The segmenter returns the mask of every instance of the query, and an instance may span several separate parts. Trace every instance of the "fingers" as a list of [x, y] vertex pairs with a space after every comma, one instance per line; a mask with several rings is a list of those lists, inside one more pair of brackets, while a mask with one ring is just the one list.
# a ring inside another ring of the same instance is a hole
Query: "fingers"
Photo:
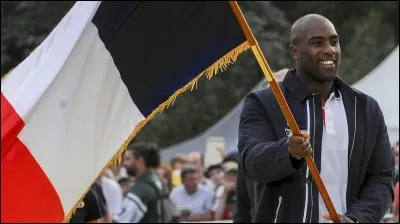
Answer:
[[323, 217], [325, 220], [331, 220], [331, 216], [328, 214], [324, 214]]
[[303, 137], [297, 136], [291, 134], [289, 137], [291, 140], [291, 142], [298, 144], [300, 144], [306, 141], [305, 140]]
[[309, 133], [307, 131], [303, 130], [301, 132], [302, 137], [306, 139], [309, 139]]
[[[339, 220], [340, 218], [340, 223], [353, 223], [355, 222], [346, 216], [340, 215], [338, 213]], [[333, 221], [332, 218], [329, 213], [328, 214], [324, 214], [323, 217], [325, 220], [329, 220]]]
[[288, 148], [290, 153], [292, 157], [298, 160], [299, 160], [307, 156], [312, 154], [312, 150], [311, 145], [308, 139], [309, 135], [307, 131], [302, 131], [301, 134], [303, 136], [298, 136], [290, 135], [288, 141]]

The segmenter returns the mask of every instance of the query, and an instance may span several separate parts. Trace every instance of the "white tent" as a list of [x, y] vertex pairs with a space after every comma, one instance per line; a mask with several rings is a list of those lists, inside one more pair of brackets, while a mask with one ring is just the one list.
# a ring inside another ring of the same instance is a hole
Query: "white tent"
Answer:
[[362, 79], [353, 85], [354, 88], [359, 90], [373, 97], [379, 104], [382, 110], [384, 116], [388, 131], [390, 140], [392, 145], [399, 140], [399, 46], [397, 46], [391, 54], [378, 66]]
[[[378, 66], [362, 79], [352, 86], [353, 87], [375, 98], [378, 102], [383, 112], [392, 145], [399, 140], [399, 47], [397, 46], [393, 52]], [[205, 152], [206, 141], [207, 137], [214, 136], [224, 137], [225, 141], [225, 145], [228, 151], [237, 147], [238, 135], [239, 116], [242, 108], [243, 101], [242, 101], [232, 109], [229, 113], [203, 133], [193, 138], [171, 146], [162, 150], [162, 159], [165, 161], [169, 161], [175, 154], [179, 153], [186, 154], [192, 151]], [[262, 81], [253, 89], [259, 89], [264, 81]], [[276, 77], [278, 81], [284, 77]]]

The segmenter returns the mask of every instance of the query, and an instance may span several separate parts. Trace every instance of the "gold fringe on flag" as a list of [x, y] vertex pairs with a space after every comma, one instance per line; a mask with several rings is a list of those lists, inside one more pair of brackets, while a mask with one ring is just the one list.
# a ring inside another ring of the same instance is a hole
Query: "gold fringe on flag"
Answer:
[[84, 197], [89, 190], [92, 185], [105, 171], [109, 166], [116, 165], [120, 164], [122, 160], [122, 156], [128, 145], [131, 141], [137, 134], [147, 123], [149, 121], [154, 118], [155, 115], [162, 112], [171, 105], [173, 104], [177, 96], [189, 89], [192, 91], [195, 87], [197, 90], [197, 84], [199, 79], [205, 74], [209, 80], [216, 75], [218, 71], [222, 72], [226, 70], [229, 65], [234, 63], [237, 59], [240, 54], [246, 51], [251, 47], [247, 41], [244, 42], [229, 52], [198, 75], [194, 79], [178, 90], [172, 95], [166, 101], [161, 104], [149, 115], [145, 119], [138, 123], [133, 131], [127, 139], [122, 145], [114, 156], [106, 166], [102, 170], [82, 196], [80, 198], [75, 205], [67, 215], [62, 222], [69, 222], [70, 218], [75, 212], [78, 205]]

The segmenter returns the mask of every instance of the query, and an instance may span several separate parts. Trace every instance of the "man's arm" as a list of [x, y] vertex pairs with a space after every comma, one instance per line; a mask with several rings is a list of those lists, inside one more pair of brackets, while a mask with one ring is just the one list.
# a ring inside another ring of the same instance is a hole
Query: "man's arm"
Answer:
[[394, 159], [389, 140], [387, 130], [382, 113], [378, 106], [379, 113], [377, 117], [379, 121], [377, 136], [367, 169], [367, 176], [362, 187], [357, 197], [358, 199], [355, 203], [351, 205], [347, 212], [346, 216], [355, 219], [361, 223], [367, 223], [371, 222], [375, 223], [379, 223], [390, 206], [393, 201], [394, 193], [393, 187], [394, 177]]
[[194, 222], [209, 221], [213, 220], [213, 214], [211, 210], [212, 209], [207, 209], [205, 213], [201, 215], [197, 215], [191, 214], [188, 216], [187, 221], [192, 222]]
[[122, 208], [120, 213], [113, 216], [113, 219], [115, 223], [137, 223], [143, 218], [147, 211], [147, 207], [138, 196], [131, 192], [129, 192], [125, 198], [124, 197]]
[[204, 203], [205, 209], [205, 210], [204, 214], [200, 215], [198, 215], [190, 214], [187, 219], [187, 221], [209, 221], [213, 220], [214, 214], [212, 211], [213, 204], [214, 194], [212, 191], [208, 191], [208, 189], [207, 188], [207, 193], [204, 195], [205, 199], [205, 205]]
[[304, 159], [298, 160], [292, 158], [288, 150], [288, 137], [277, 140], [272, 128], [271, 124], [263, 107], [255, 93], [251, 93], [245, 100], [240, 118], [239, 131], [239, 138], [238, 147], [240, 154], [240, 162], [243, 168], [245, 175], [257, 182], [272, 182], [286, 177], [294, 173], [304, 161]]
[[240, 165], [239, 163], [238, 172], [236, 185], [236, 189], [237, 197], [234, 207], [233, 216], [233, 222], [236, 223], [250, 223], [251, 221], [251, 210], [253, 206], [249, 198], [249, 195], [247, 187], [246, 178]]

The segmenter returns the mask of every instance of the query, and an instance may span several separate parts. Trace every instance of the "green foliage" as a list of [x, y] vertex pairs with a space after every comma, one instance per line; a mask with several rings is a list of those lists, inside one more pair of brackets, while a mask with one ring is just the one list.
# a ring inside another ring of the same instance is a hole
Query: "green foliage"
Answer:
[[[351, 84], [358, 80], [377, 65], [398, 45], [399, 37], [399, 2], [360, 2], [352, 1], [342, 2], [334, 1], [326, 2], [312, 1], [308, 2], [286, 1], [260, 1], [256, 2], [240, 1], [239, 4], [255, 36], [259, 43], [272, 70], [279, 70], [285, 67], [293, 67], [293, 62], [289, 53], [289, 34], [292, 23], [303, 15], [310, 13], [317, 13], [325, 16], [334, 23], [340, 38], [342, 54], [341, 69], [342, 78]], [[226, 71], [218, 74], [210, 81], [204, 79], [200, 80], [197, 90], [180, 95], [174, 105], [161, 114], [157, 115], [139, 134], [133, 141], [156, 141], [163, 147], [185, 140], [203, 132], [228, 112], [264, 77], [251, 51], [240, 55], [237, 62]], [[33, 49], [38, 46], [73, 5], [73, 1], [56, 2], [44, 1], [37, 2], [19, 1], [1, 1], [1, 72], [2, 76], [28, 56]]]
[[52, 2], [48, 1], [1, 1], [1, 72], [2, 76], [16, 66], [28, 56], [47, 36], [54, 28], [67, 12], [73, 5], [75, 1], [56, 1]]

